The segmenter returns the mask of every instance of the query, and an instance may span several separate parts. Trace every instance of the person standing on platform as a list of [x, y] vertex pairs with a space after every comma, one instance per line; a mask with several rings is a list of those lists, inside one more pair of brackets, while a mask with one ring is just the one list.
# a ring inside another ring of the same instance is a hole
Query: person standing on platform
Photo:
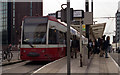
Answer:
[[74, 34], [71, 46], [72, 48], [71, 57], [72, 59], [74, 55], [76, 59], [77, 57], [77, 52], [79, 48], [79, 39], [78, 41], [75, 35]]
[[107, 52], [108, 54], [110, 43], [110, 36], [107, 36], [107, 38], [105, 42], [105, 58], [109, 58]]
[[100, 57], [104, 57], [105, 47], [105, 36], [106, 35], [102, 36], [100, 47], [101, 52], [100, 53]]
[[89, 41], [89, 53], [91, 56], [93, 48], [93, 43], [91, 39]]
[[96, 54], [95, 45], [96, 40], [97, 39], [93, 40], [93, 53]]
[[72, 38], [70, 38], [70, 50], [72, 56]]
[[99, 54], [101, 53], [101, 38], [98, 38], [98, 48], [97, 48], [99, 51], [98, 55]]

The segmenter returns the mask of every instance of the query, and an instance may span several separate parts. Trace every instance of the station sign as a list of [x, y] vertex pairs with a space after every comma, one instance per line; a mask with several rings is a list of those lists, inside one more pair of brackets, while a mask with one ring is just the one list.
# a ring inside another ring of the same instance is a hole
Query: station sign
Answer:
[[84, 19], [83, 20], [86, 25], [92, 25], [93, 23], [93, 12], [85, 12], [84, 15]]
[[[58, 18], [56, 19], [61, 19], [61, 21], [67, 23], [67, 8], [60, 10], [55, 13], [51, 13], [47, 15], [50, 16], [52, 16]], [[74, 19], [78, 18], [76, 19], [83, 18], [84, 18], [84, 11], [82, 10], [73, 10], [73, 8], [70, 8], [70, 21], [74, 21], [72, 20]], [[77, 23], [78, 25], [78, 22]]]
[[76, 18], [84, 18], [84, 11], [82, 10], [74, 10], [73, 13], [73, 17]]
[[57, 19], [61, 19], [61, 11], [57, 11], [56, 13], [56, 17]]
[[[84, 18], [84, 11], [82, 10], [73, 10], [73, 18]], [[57, 19], [61, 19], [61, 11], [57, 11], [56, 13], [56, 17]]]

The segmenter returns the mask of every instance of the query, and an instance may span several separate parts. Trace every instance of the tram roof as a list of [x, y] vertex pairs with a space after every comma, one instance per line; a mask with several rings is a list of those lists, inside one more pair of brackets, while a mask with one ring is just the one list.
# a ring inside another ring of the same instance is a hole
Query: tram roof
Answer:
[[[49, 19], [47, 20], [49, 20], [60, 23], [62, 25], [66, 27], [67, 27], [67, 24], [63, 22], [62, 22], [54, 17], [52, 16], [26, 16], [22, 19], [29, 18], [36, 17], [40, 18], [38, 17], [45, 17]], [[74, 35], [78, 35], [78, 37], [80, 33], [74, 28], [72, 27], [69, 28], [71, 29], [70, 32]]]

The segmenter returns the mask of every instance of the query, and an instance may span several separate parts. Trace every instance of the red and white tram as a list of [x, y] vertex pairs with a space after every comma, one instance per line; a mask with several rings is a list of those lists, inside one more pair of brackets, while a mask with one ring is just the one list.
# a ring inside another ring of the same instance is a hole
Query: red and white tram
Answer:
[[[60, 58], [65, 56], [66, 54], [66, 36], [67, 28], [65, 24], [63, 24], [56, 19], [56, 18], [49, 16], [42, 17], [36, 16], [38, 17], [25, 17], [23, 20], [22, 24], [21, 37], [21, 41], [20, 56], [21, 60], [25, 60], [38, 61], [52, 61]], [[76, 30], [71, 27], [71, 33], [72, 35], [76, 35], [79, 33]]]

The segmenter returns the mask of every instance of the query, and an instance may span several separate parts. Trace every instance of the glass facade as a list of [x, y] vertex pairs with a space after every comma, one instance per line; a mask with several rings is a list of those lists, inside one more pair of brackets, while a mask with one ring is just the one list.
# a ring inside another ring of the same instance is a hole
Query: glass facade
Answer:
[[7, 28], [7, 20], [8, 14], [7, 16], [8, 9], [7, 11], [8, 6], [7, 8], [7, 2], [4, 2], [0, 4], [2, 5], [1, 9], [2, 7], [1, 13], [2, 11], [2, 17], [1, 21], [2, 25], [2, 44], [8, 44], [8, 40], [7, 35], [8, 34], [7, 31], [8, 33]]
[[30, 16], [32, 16], [32, 2], [31, 0], [30, 7]]
[[[16, 9], [21, 8], [22, 10], [25, 8], [21, 7], [23, 5], [20, 3], [19, 2], [17, 6], [17, 2], [16, 4], [15, 0], [11, 0], [14, 2], [7, 2], [8, 1], [6, 0], [6, 2], [1, 2], [0, 3], [0, 34], [1, 32], [0, 37], [1, 35], [0, 40], [1, 38], [0, 44], [2, 40], [2, 44], [6, 45], [11, 44], [9, 43], [16, 45], [14, 44], [18, 44], [18, 39], [21, 39], [19, 38], [20, 36], [20, 26], [18, 26], [22, 24], [21, 23], [20, 18], [22, 21], [22, 17], [28, 15], [32, 16], [34, 14], [34, 10], [33, 7], [35, 7], [33, 3], [32, 2], [25, 6], [26, 7], [28, 7], [27, 11], [28, 10], [30, 11], [24, 12], [23, 10], [23, 13], [20, 13], [20, 11]], [[37, 7], [36, 9], [38, 9]]]
[[3, 14], [2, 9], [2, 3], [0, 1], [0, 32], [2, 32], [2, 12]]
[[117, 12], [116, 15], [116, 30], [117, 42], [119, 42], [120, 38], [120, 12]]
[[13, 28], [15, 28], [15, 2], [13, 2]]
[[[1, 8], [0, 8], [0, 13], [1, 15], [0, 15], [0, 30], [2, 32], [2, 43], [3, 45], [7, 45], [9, 43], [9, 41], [11, 41], [11, 40], [9, 40], [9, 37], [10, 39], [12, 38], [12, 41], [14, 39], [15, 36], [15, 33], [13, 33], [11, 34], [11, 32], [9, 33], [8, 32], [11, 31], [12, 28], [12, 32], [15, 32], [15, 1], [13, 1], [13, 3], [12, 3], [12, 11], [11, 10], [8, 10], [9, 8], [8, 8], [8, 2], [2, 2], [0, 3], [1, 6], [0, 6]], [[12, 20], [10, 20], [10, 17], [12, 17]], [[10, 22], [8, 22], [8, 18], [10, 20]], [[12, 14], [9, 14], [10, 12], [12, 12]], [[7, 24], [11, 22], [12, 24]], [[12, 44], [13, 42], [11, 42]], [[12, 15], [12, 16], [9, 16]], [[11, 27], [11, 26], [13, 26]], [[12, 35], [10, 36], [10, 35]], [[9, 13], [8, 12], [9, 12]], [[9, 18], [8, 17], [9, 17]], [[9, 34], [10, 34], [10, 35]], [[11, 36], [12, 36], [12, 37]], [[10, 38], [11, 37], [11, 38]]]
[[[2, 3], [0, 1], [0, 45], [3, 43], [2, 42]], [[1, 45], [0, 48], [0, 50], [2, 50], [2, 46]]]
[[[11, 35], [12, 39], [13, 40], [15, 39], [15, 26], [16, 28], [15, 23], [15, 0], [13, 0], [13, 3], [12, 8], [13, 6], [12, 13], [12, 22], [13, 20], [12, 25], [12, 29], [11, 27], [12, 31], [12, 35], [11, 33], [12, 37]], [[13, 41], [12, 40], [12, 44], [15, 44], [15, 41]]]

